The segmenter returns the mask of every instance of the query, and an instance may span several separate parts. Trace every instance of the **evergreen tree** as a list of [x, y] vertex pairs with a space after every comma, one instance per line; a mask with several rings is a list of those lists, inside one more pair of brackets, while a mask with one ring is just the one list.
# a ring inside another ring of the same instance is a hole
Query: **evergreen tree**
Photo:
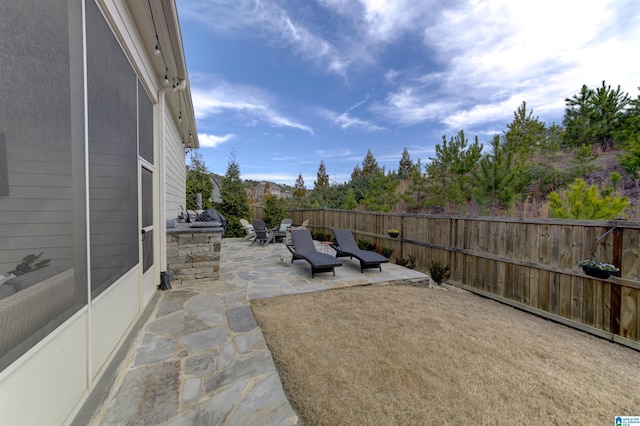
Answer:
[[585, 144], [589, 144], [591, 140], [590, 131], [590, 120], [593, 115], [592, 108], [592, 103], [593, 91], [587, 85], [583, 85], [579, 93], [570, 98], [565, 98], [565, 102], [566, 106], [563, 119], [563, 124], [565, 131], [564, 143], [568, 146], [575, 146]]
[[410, 212], [416, 213], [420, 212], [425, 208], [427, 201], [427, 178], [423, 170], [422, 164], [419, 158], [416, 164], [415, 164], [410, 173], [410, 184], [409, 188], [402, 196], [403, 201], [406, 203], [407, 209]]
[[490, 208], [507, 208], [511, 206], [514, 200], [516, 191], [514, 185], [518, 172], [514, 166], [514, 151], [507, 146], [500, 143], [500, 135], [495, 135], [491, 143], [492, 152], [483, 156], [479, 163], [479, 171], [475, 174], [478, 185], [477, 195], [479, 203]]
[[620, 165], [633, 177], [640, 180], [640, 94], [634, 100], [630, 101], [630, 107], [626, 112], [622, 120], [621, 127], [615, 136], [624, 152], [618, 158]]
[[413, 165], [412, 161], [411, 161], [409, 153], [406, 147], [404, 147], [400, 161], [399, 160], [398, 177], [401, 179], [409, 179]]
[[477, 166], [482, 154], [482, 147], [476, 135], [474, 143], [468, 146], [468, 140], [465, 135], [462, 130], [448, 141], [444, 135], [442, 144], [436, 145], [436, 158], [430, 158], [431, 162], [427, 167], [428, 180], [426, 187], [428, 194], [428, 205], [442, 210], [447, 206], [459, 206], [466, 203], [472, 199], [473, 191], [472, 172]]
[[513, 152], [525, 153], [529, 153], [544, 145], [547, 134], [547, 130], [545, 124], [540, 122], [538, 117], [533, 118], [533, 110], [527, 112], [527, 106], [524, 100], [514, 113], [514, 118], [512, 122], [507, 125], [507, 130], [505, 136], [506, 149]]
[[352, 181], [357, 179], [358, 178], [362, 175], [362, 171], [358, 164], [356, 165], [353, 170], [351, 174], [351, 179]]
[[308, 194], [308, 204], [313, 208], [321, 208], [319, 207], [340, 209], [345, 203], [350, 187], [346, 184], [335, 184], [323, 188], [315, 189]]
[[306, 189], [302, 175], [299, 172], [299, 175], [295, 183], [294, 190], [292, 195], [297, 198], [301, 198], [305, 196], [306, 194]]
[[383, 169], [374, 174], [365, 175], [368, 179], [368, 189], [360, 204], [369, 210], [374, 211], [389, 212], [397, 202], [396, 190], [398, 182], [397, 174], [385, 174]]
[[342, 209], [347, 210], [353, 210], [357, 208], [358, 204], [355, 197], [353, 189], [350, 189], [348, 192], [347, 197], [344, 204], [343, 203]]
[[625, 111], [631, 100], [628, 94], [622, 91], [619, 85], [615, 91], [603, 81], [601, 86], [594, 91], [593, 106], [595, 117], [592, 124], [593, 130], [594, 143], [599, 145], [605, 150], [613, 148], [615, 142], [614, 138], [614, 134], [619, 130], [625, 115]]
[[192, 210], [196, 210], [196, 194], [200, 193], [202, 197], [203, 209], [210, 207], [210, 201], [213, 190], [213, 185], [210, 174], [206, 166], [202, 155], [196, 150], [191, 152], [190, 161], [190, 166], [187, 167], [186, 180], [186, 208]]
[[268, 228], [277, 227], [283, 219], [287, 217], [287, 211], [285, 205], [284, 200], [278, 198], [272, 195], [266, 195], [263, 201], [264, 203], [264, 221]]
[[547, 152], [555, 154], [559, 152], [561, 148], [565, 132], [563, 127], [554, 123], [552, 123], [547, 129], [545, 139], [543, 143], [540, 148], [542, 152]]
[[329, 177], [326, 171], [326, 169], [323, 160], [321, 160], [317, 173], [317, 179], [314, 183], [314, 189], [318, 189], [327, 188], [329, 185]]
[[612, 148], [615, 142], [614, 135], [619, 131], [625, 115], [625, 111], [631, 100], [627, 93], [623, 92], [619, 86], [614, 90], [603, 81], [602, 86], [594, 90], [583, 84], [580, 94], [565, 99], [566, 107], [563, 122], [566, 129], [565, 138], [565, 145], [572, 146], [587, 144], [600, 146], [604, 150]]
[[573, 219], [612, 220], [623, 212], [629, 204], [627, 197], [619, 197], [611, 195], [611, 191], [600, 191], [596, 185], [587, 186], [587, 183], [582, 179], [577, 179], [570, 185], [568, 190], [561, 194], [555, 191], [549, 194], [548, 198], [550, 202], [550, 218]]
[[365, 175], [379, 173], [380, 169], [375, 158], [370, 149], [368, 151], [362, 162], [362, 174]]
[[221, 195], [222, 201], [220, 205], [220, 211], [227, 221], [227, 227], [225, 236], [232, 237], [239, 237], [245, 234], [239, 219], [251, 220], [250, 209], [247, 197], [240, 175], [240, 169], [236, 159], [235, 149], [231, 154], [226, 173], [221, 182]]

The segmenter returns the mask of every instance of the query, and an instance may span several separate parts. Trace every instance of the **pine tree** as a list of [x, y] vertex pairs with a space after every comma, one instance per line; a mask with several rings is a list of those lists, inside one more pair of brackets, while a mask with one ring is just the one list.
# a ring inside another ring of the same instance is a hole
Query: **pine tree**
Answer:
[[370, 149], [369, 149], [365, 157], [362, 162], [362, 175], [366, 175], [378, 173], [380, 169], [375, 158]]
[[564, 140], [566, 145], [573, 146], [586, 144], [599, 146], [604, 150], [612, 148], [615, 140], [614, 135], [620, 130], [625, 114], [626, 108], [632, 101], [628, 94], [622, 91], [619, 85], [615, 91], [603, 81], [602, 86], [594, 90], [583, 84], [580, 94], [575, 95], [571, 98], [565, 98], [566, 107], [563, 121], [566, 131]]
[[191, 152], [190, 161], [191, 165], [187, 167], [186, 180], [186, 208], [192, 210], [196, 210], [196, 194], [200, 192], [203, 202], [203, 208], [210, 207], [210, 201], [213, 190], [213, 184], [208, 170], [201, 154], [196, 150]]
[[413, 166], [409, 153], [406, 147], [402, 151], [402, 156], [399, 162], [398, 175], [399, 178], [404, 180], [409, 178], [412, 170]]
[[479, 170], [475, 175], [478, 186], [477, 195], [479, 203], [491, 208], [507, 208], [512, 205], [516, 192], [514, 185], [518, 172], [514, 166], [514, 151], [502, 144], [499, 135], [495, 135], [491, 144], [492, 148], [492, 152], [483, 156], [479, 163]]
[[562, 193], [552, 192], [548, 197], [550, 204], [550, 217], [554, 218], [569, 219], [612, 220], [623, 212], [629, 204], [628, 198], [613, 196], [610, 191], [606, 190], [600, 191], [596, 185], [587, 186], [587, 183], [582, 179], [576, 179], [573, 184], [569, 185], [569, 189]]
[[368, 189], [365, 196], [360, 203], [369, 210], [376, 211], [389, 212], [397, 202], [396, 190], [398, 182], [396, 173], [385, 174], [383, 169], [376, 173], [362, 176], [368, 181]]
[[468, 140], [465, 136], [464, 131], [460, 130], [458, 134], [447, 142], [445, 135], [441, 144], [436, 145], [436, 158], [430, 158], [431, 162], [427, 167], [428, 180], [426, 188], [428, 193], [428, 205], [443, 209], [448, 205], [453, 206], [464, 204], [472, 199], [473, 191], [472, 172], [477, 166], [482, 154], [482, 147], [476, 135], [473, 145], [467, 146]]
[[345, 202], [342, 207], [342, 209], [347, 210], [351, 210], [355, 209], [359, 206], [358, 205], [353, 189], [350, 189], [347, 195], [346, 201]]
[[305, 196], [306, 194], [306, 189], [302, 175], [299, 172], [299, 176], [296, 180], [294, 188], [293, 193], [292, 195], [297, 198], [301, 198]]
[[280, 199], [273, 195], [267, 195], [264, 199], [264, 212], [263, 210], [265, 224], [270, 228], [278, 226], [282, 220], [287, 216], [287, 211], [284, 204], [284, 200]]
[[227, 221], [227, 226], [225, 236], [232, 237], [239, 237], [244, 235], [245, 233], [239, 219], [250, 220], [250, 209], [247, 197], [240, 175], [240, 169], [236, 159], [236, 153], [232, 150], [226, 173], [221, 182], [221, 195], [222, 201], [220, 207], [220, 211]]
[[419, 158], [417, 162], [413, 167], [410, 174], [410, 185], [408, 190], [402, 196], [403, 200], [407, 206], [407, 210], [414, 213], [421, 212], [425, 207], [427, 202], [426, 193], [427, 178], [423, 170], [422, 164]]
[[326, 171], [326, 169], [323, 160], [321, 160], [317, 173], [317, 179], [314, 183], [314, 189], [318, 189], [327, 188], [329, 185], [329, 177]]
[[505, 133], [505, 139], [506, 147], [509, 151], [521, 153], [529, 153], [536, 150], [544, 144], [547, 134], [547, 130], [545, 124], [539, 121], [538, 117], [533, 118], [533, 110], [527, 111], [526, 101], [522, 103], [514, 113], [514, 118], [512, 122], [506, 126], [508, 130]]
[[624, 152], [618, 158], [620, 165], [632, 176], [640, 181], [640, 94], [634, 100], [630, 101], [630, 107], [626, 112], [621, 124], [621, 129], [615, 134], [616, 138]]
[[359, 166], [360, 165], [356, 165], [353, 170], [351, 174], [351, 180], [353, 181], [360, 177], [362, 175], [362, 171]]

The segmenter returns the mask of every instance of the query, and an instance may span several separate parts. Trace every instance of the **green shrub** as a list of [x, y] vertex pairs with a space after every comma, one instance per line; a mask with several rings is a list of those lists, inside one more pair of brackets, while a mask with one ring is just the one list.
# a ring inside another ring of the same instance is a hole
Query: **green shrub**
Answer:
[[264, 203], [263, 218], [265, 223], [268, 228], [278, 227], [283, 219], [287, 217], [288, 213], [285, 207], [284, 200], [271, 195], [267, 195], [269, 196], [264, 197]]
[[323, 232], [312, 232], [312, 238], [317, 241], [331, 241], [331, 236], [330, 234], [326, 234]]
[[431, 264], [429, 269], [431, 278], [436, 284], [441, 285], [441, 283], [450, 277], [450, 269], [448, 265], [444, 266], [440, 260], [432, 260]]
[[396, 260], [396, 264], [410, 269], [414, 269], [416, 265], [416, 257], [412, 255], [409, 255], [408, 258], [397, 258]]
[[382, 255], [388, 258], [390, 258], [393, 253], [393, 249], [377, 244], [377, 243], [365, 240], [357, 240], [357, 244], [360, 249], [365, 250], [372, 251]]

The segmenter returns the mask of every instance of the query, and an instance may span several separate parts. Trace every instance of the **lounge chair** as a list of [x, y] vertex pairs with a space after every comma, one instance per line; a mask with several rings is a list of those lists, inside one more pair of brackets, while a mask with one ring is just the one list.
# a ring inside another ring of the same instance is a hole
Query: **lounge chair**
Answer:
[[265, 245], [263, 244], [274, 242], [274, 234], [273, 229], [267, 229], [264, 221], [258, 220], [253, 220], [252, 223], [256, 236], [251, 245], [252, 245], [256, 242], [260, 242], [260, 245]]
[[389, 262], [389, 259], [382, 255], [373, 251], [363, 250], [358, 247], [353, 237], [351, 230], [347, 229], [333, 229], [333, 233], [336, 240], [337, 241], [330, 246], [336, 251], [336, 257], [346, 257], [355, 258], [359, 260], [362, 273], [366, 268], [378, 268], [381, 272], [381, 264]]
[[296, 227], [290, 227], [286, 229], [285, 234], [285, 243], [290, 246], [292, 243], [290, 232], [293, 229], [306, 229], [308, 225], [309, 221], [309, 219], [305, 219], [302, 224]]
[[292, 254], [292, 262], [298, 259], [302, 259], [310, 263], [312, 279], [317, 272], [332, 272], [335, 277], [335, 267], [342, 266], [342, 263], [333, 256], [323, 253], [318, 252], [315, 247], [310, 231], [306, 229], [294, 229], [290, 231], [292, 241], [292, 245], [287, 245], [287, 247]]
[[253, 227], [251, 224], [250, 225], [246, 219], [240, 219], [240, 222], [242, 226], [246, 233], [245, 239], [248, 240], [254, 238], [255, 238], [256, 235]]

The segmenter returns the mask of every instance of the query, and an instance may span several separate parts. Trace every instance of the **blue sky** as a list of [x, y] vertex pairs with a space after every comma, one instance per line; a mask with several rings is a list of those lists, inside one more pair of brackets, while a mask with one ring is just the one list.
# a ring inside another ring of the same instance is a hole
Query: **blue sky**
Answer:
[[370, 148], [379, 165], [395, 171], [404, 147], [408, 148], [412, 161], [428, 161], [444, 134], [447, 139], [461, 130], [488, 146], [492, 135], [503, 132], [523, 100], [545, 124], [561, 123], [565, 98], [577, 94], [583, 84], [595, 88], [604, 81], [637, 97], [640, 75], [640, 1], [537, 0], [524, 2], [509, 0], [178, 0], [177, 2], [201, 149], [208, 170], [224, 175], [233, 150], [243, 179], [266, 180], [293, 185], [300, 172], [308, 189], [312, 189], [321, 159], [333, 184], [346, 181]]

